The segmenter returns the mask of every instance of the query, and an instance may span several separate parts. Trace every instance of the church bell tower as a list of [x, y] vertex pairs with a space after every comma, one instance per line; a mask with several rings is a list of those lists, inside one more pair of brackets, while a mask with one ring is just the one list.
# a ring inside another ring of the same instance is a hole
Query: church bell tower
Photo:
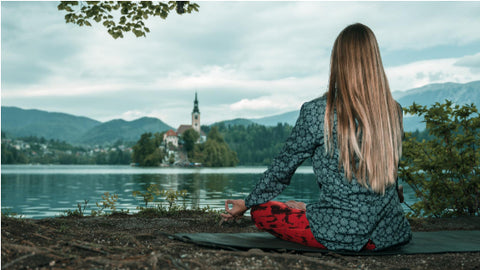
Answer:
[[192, 114], [192, 127], [194, 130], [200, 134], [200, 112], [198, 106], [197, 91], [195, 94], [194, 106]]

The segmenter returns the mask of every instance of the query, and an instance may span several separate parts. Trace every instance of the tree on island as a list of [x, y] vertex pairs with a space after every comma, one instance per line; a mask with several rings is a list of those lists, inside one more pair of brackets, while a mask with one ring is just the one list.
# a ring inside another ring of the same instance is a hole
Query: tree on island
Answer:
[[133, 145], [132, 161], [140, 166], [157, 166], [161, 163], [165, 156], [165, 153], [158, 147], [161, 145], [163, 138], [163, 134], [159, 133], [151, 134], [153, 133], [144, 133], [134, 146]]
[[207, 141], [203, 144], [196, 144], [194, 151], [193, 161], [202, 163], [205, 167], [226, 167], [235, 166], [238, 164], [238, 160], [236, 152], [232, 151], [219, 132], [217, 127], [212, 127], [207, 137]]
[[[182, 137], [184, 141], [184, 151], [191, 150], [188, 154], [190, 161], [201, 163], [207, 167], [223, 167], [234, 166], [238, 164], [238, 160], [236, 152], [231, 150], [219, 132], [217, 127], [213, 127], [208, 134], [206, 143], [196, 143], [200, 135], [192, 129], [185, 131]], [[165, 151], [159, 148], [162, 143], [163, 134], [159, 133], [144, 133], [138, 141], [133, 147], [132, 161], [140, 166], [158, 166], [165, 159]], [[168, 162], [172, 164], [174, 161], [174, 157], [170, 156]]]
[[193, 152], [196, 143], [200, 137], [200, 135], [192, 128], [191, 128], [187, 130], [182, 134], [182, 139], [184, 143], [183, 145], [184, 149], [187, 153], [188, 156], [191, 157], [193, 153], [192, 150]]
[[107, 32], [115, 39], [124, 37], [123, 32], [132, 32], [137, 37], [146, 37], [146, 33], [150, 33], [150, 29], [146, 27], [143, 21], [151, 17], [157, 16], [165, 20], [173, 9], [180, 15], [194, 11], [198, 12], [199, 5], [188, 1], [170, 1], [166, 2], [156, 1], [142, 1], [138, 2], [126, 1], [61, 1], [57, 8], [61, 11], [66, 11], [65, 19], [66, 23], [72, 23], [81, 26], [91, 26], [93, 21], [99, 23], [103, 22], [103, 26], [107, 28]]

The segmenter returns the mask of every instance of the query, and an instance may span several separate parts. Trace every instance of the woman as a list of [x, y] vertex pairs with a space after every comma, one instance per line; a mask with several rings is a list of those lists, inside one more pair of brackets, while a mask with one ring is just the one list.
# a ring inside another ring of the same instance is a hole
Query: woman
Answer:
[[[259, 229], [265, 230], [280, 238], [309, 246], [337, 250], [359, 251], [363, 249], [372, 250], [379, 250], [396, 245], [407, 243], [411, 237], [410, 226], [404, 215], [400, 202], [401, 193], [397, 193], [396, 180], [399, 160], [401, 156], [402, 124], [402, 110], [392, 97], [381, 59], [377, 42], [373, 33], [366, 25], [354, 24], [345, 28], [336, 39], [332, 50], [328, 93], [303, 105], [299, 117], [283, 149], [245, 200], [226, 200], [225, 205], [226, 213], [221, 215], [225, 221], [242, 216], [250, 207], [252, 218]], [[301, 202], [290, 201], [285, 203], [271, 201], [289, 185], [291, 178], [298, 166], [307, 158], [311, 158], [316, 179], [320, 187], [319, 201], [308, 205]]]

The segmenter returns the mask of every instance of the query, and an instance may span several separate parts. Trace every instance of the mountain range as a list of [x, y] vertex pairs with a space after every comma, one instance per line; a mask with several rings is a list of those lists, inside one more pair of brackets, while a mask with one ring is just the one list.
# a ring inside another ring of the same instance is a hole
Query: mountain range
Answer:
[[[480, 109], [480, 81], [474, 81], [465, 84], [453, 83], [430, 84], [425, 86], [404, 91], [396, 91], [392, 93], [393, 97], [405, 108], [408, 107], [414, 103], [421, 105], [431, 105], [437, 102], [442, 103], [447, 99], [457, 104], [474, 104]], [[274, 126], [280, 122], [294, 125], [299, 114], [299, 110], [293, 111], [268, 117], [255, 119], [244, 119], [240, 118], [232, 120], [223, 121], [215, 124], [224, 123], [227, 125], [236, 125], [234, 124], [248, 125], [254, 123], [269, 126]], [[422, 118], [415, 116], [405, 115], [404, 120], [404, 127], [405, 131], [425, 130], [425, 124], [422, 122]]]
[[1, 128], [3, 132], [14, 137], [21, 137], [32, 136], [43, 137], [47, 139], [56, 139], [69, 142], [77, 142], [83, 134], [92, 128], [101, 124], [101, 122], [85, 117], [81, 117], [63, 113], [49, 112], [34, 109], [26, 110], [15, 107], [7, 107], [1, 106]]
[[157, 118], [144, 117], [131, 121], [127, 121], [120, 119], [111, 120], [103, 123], [86, 117], [82, 117], [61, 113], [55, 113], [38, 110], [26, 110], [15, 107], [7, 107], [1, 106], [1, 129], [8, 137], [21, 137], [32, 136], [41, 137], [63, 141], [74, 144], [82, 144], [95, 145], [112, 144], [119, 140], [126, 142], [130, 142], [137, 141], [144, 132], [162, 132], [173, 128]]
[[[464, 84], [454, 83], [431, 84], [402, 92], [393, 92], [393, 96], [404, 108], [409, 106], [414, 103], [426, 106], [434, 104], [437, 102], [442, 103], [447, 99], [451, 101], [455, 104], [463, 105], [464, 104], [475, 104], [480, 110], [480, 81], [475, 81]], [[404, 117], [404, 127], [405, 131], [425, 130], [425, 125], [420, 117], [408, 115]]]
[[[110, 144], [120, 140], [127, 142], [137, 141], [141, 134], [148, 132], [162, 132], [173, 128], [158, 118], [144, 117], [131, 121], [116, 119], [104, 123], [90, 118], [62, 113], [41, 111], [42, 110], [27, 110], [15, 107], [7, 107], [1, 106], [1, 129], [7, 136], [16, 137], [34, 136], [60, 140], [75, 144]], [[432, 84], [401, 92], [393, 92], [394, 98], [404, 107], [410, 106], [413, 102], [423, 105], [430, 105], [436, 102], [444, 102], [446, 98], [457, 104], [473, 103], [480, 108], [480, 80], [464, 84], [452, 83]], [[215, 123], [211, 125], [223, 124], [228, 125], [249, 125], [254, 123], [267, 126], [274, 126], [278, 123], [286, 123], [294, 126], [300, 112], [297, 110], [267, 117], [250, 119], [239, 118]], [[422, 130], [426, 127], [419, 117], [413, 116], [404, 116], [404, 130], [409, 131]]]

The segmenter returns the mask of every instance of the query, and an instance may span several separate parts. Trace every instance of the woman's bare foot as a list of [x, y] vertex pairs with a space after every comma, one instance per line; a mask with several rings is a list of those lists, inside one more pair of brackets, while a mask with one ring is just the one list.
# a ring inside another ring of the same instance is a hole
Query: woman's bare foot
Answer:
[[302, 210], [306, 210], [306, 204], [302, 202], [299, 202], [293, 200], [285, 202], [286, 205], [291, 208], [296, 209]]

